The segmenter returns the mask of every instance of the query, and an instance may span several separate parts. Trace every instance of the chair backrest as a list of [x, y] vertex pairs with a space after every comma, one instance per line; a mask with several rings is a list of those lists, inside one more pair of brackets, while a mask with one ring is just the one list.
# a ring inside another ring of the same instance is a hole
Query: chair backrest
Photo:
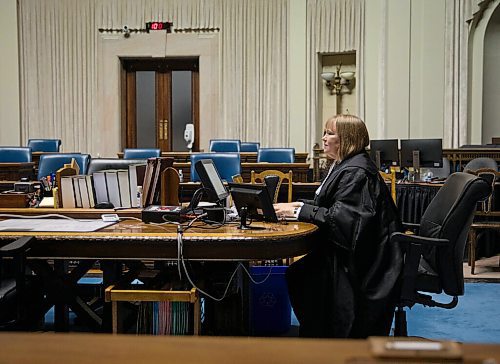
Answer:
[[161, 153], [160, 149], [152, 148], [146, 148], [142, 149], [138, 148], [125, 148], [124, 151], [123, 158], [126, 159], [143, 159], [160, 157]]
[[211, 141], [210, 139], [209, 151], [212, 152], [240, 152], [241, 150], [241, 144], [240, 140], [236, 139], [212, 139]]
[[55, 154], [45, 154], [41, 155], [38, 168], [38, 180], [53, 173], [55, 173], [66, 164], [72, 163], [70, 162], [74, 158], [80, 168], [80, 174], [87, 174], [87, 170], [90, 159], [90, 154], [68, 153], [57, 153]]
[[475, 171], [479, 169], [485, 169], [483, 168], [492, 169], [495, 171], [498, 171], [498, 165], [496, 161], [494, 159], [485, 157], [479, 157], [481, 158], [476, 158], [470, 161], [465, 165], [464, 170], [465, 171]]
[[59, 139], [30, 139], [28, 140], [28, 144], [27, 146], [31, 148], [32, 152], [59, 152], [61, 144], [61, 140]]
[[257, 162], [281, 163], [294, 163], [295, 157], [295, 148], [260, 148], [258, 151]]
[[[268, 186], [270, 186], [270, 183], [274, 183], [273, 188], [270, 189], [270, 195], [274, 203], [278, 202], [278, 198], [280, 187], [284, 180], [286, 180], [288, 184], [287, 202], [292, 202], [292, 195], [293, 189], [292, 182], [293, 174], [291, 170], [287, 173], [282, 172], [277, 170], [267, 170], [257, 173], [252, 170], [251, 173], [251, 183], [264, 183]], [[267, 178], [273, 176], [277, 177], [277, 180], [274, 182], [269, 181]]]
[[147, 159], [132, 159], [110, 158], [94, 158], [90, 160], [88, 167], [87, 174], [91, 175], [95, 172], [103, 170], [114, 169], [128, 169], [129, 166], [135, 164], [145, 164], [147, 161]]
[[15, 163], [30, 162], [32, 161], [31, 150], [29, 147], [0, 147], [0, 163]]
[[195, 164], [198, 160], [205, 159], [212, 159], [213, 162], [222, 180], [232, 181], [232, 177], [236, 175], [241, 175], [241, 166], [239, 153], [197, 153], [190, 156], [191, 165], [190, 170], [190, 178], [192, 182], [201, 181], [195, 168]]
[[241, 142], [241, 147], [240, 151], [243, 152], [258, 152], [258, 151], [260, 147], [260, 143], [258, 142]]
[[428, 206], [421, 219], [419, 235], [425, 237], [448, 239], [451, 244], [434, 249], [424, 258], [438, 274], [441, 286], [445, 293], [452, 296], [463, 295], [464, 286], [463, 275], [463, 260], [468, 231], [472, 222], [477, 202], [486, 198], [491, 192], [491, 187], [484, 179], [467, 173], [458, 172], [451, 174]]
[[379, 171], [380, 174], [382, 178], [386, 181], [390, 182], [390, 190], [391, 196], [395, 204], [396, 204], [397, 200], [396, 189], [396, 175], [395, 170], [391, 170], [390, 174], [382, 171]]

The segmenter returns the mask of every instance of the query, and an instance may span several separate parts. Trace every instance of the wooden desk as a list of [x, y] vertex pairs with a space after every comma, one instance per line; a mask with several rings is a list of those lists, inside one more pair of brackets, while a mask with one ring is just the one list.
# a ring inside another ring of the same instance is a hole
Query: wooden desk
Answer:
[[[166, 225], [161, 227], [132, 220], [125, 220], [96, 232], [81, 233], [67, 232], [0, 232], [0, 241], [11, 241], [22, 236], [34, 236], [37, 240], [28, 253], [27, 259], [89, 259], [160, 260], [177, 258], [177, 240], [176, 225]], [[306, 254], [312, 246], [311, 235], [317, 231], [317, 225], [300, 222], [290, 222], [286, 224], [276, 223], [255, 222], [251, 225], [265, 227], [261, 230], [239, 230], [235, 224], [209, 230], [203, 229], [201, 221], [183, 234], [185, 259], [208, 260], [255, 260], [284, 258]]]
[[18, 181], [22, 178], [28, 178], [28, 180], [35, 180], [35, 167], [34, 169], [35, 163], [33, 162], [23, 162], [21, 163], [0, 163], [0, 181]]
[[[190, 158], [191, 154], [197, 154], [201, 152], [191, 152], [193, 153], [187, 152], [174, 151], [172, 152], [162, 152], [161, 155], [163, 157], [174, 157], [174, 162], [185, 163], [190, 162]], [[257, 163], [257, 152], [240, 152], [240, 159], [242, 163]], [[308, 159], [308, 152], [295, 152], [295, 163], [306, 163]], [[123, 152], [116, 153], [119, 158], [123, 158]]]
[[[51, 334], [29, 333], [0, 333], [0, 344], [3, 349], [0, 363], [32, 364], [51, 364], [57, 362], [78, 364], [103, 362], [107, 364], [147, 363], [218, 364], [253, 364], [284, 363], [288, 364], [301, 363], [327, 364], [336, 363], [393, 363], [398, 361], [375, 361], [370, 352], [369, 341], [363, 340], [276, 338], [193, 337], [113, 335], [101, 334]], [[500, 345], [472, 344], [462, 344], [464, 360], [460, 363], [482, 363], [484, 359], [490, 358], [500, 361]], [[419, 363], [426, 362], [420, 359]]]
[[[67, 304], [93, 331], [110, 330], [111, 314], [110, 307], [105, 309], [103, 318], [96, 314], [85, 301], [78, 296], [77, 281], [99, 260], [103, 271], [103, 286], [107, 287], [121, 278], [122, 269], [118, 269], [120, 262], [128, 262], [130, 270], [143, 260], [175, 260], [178, 256], [177, 225], [157, 226], [134, 220], [125, 220], [96, 232], [83, 233], [65, 232], [0, 232], [0, 244], [4, 244], [23, 236], [33, 236], [37, 239], [26, 254], [27, 264], [44, 282], [46, 308], [56, 304], [55, 321], [56, 331], [66, 331], [68, 327]], [[202, 228], [201, 223], [197, 223], [183, 234], [183, 257], [188, 260], [219, 261], [241, 261], [274, 259], [290, 257], [306, 254], [314, 243], [313, 234], [318, 230], [316, 225], [299, 222], [290, 222], [286, 224], [254, 222], [256, 226], [265, 227], [261, 230], [238, 230], [236, 225], [227, 225], [219, 228], [207, 230]], [[63, 263], [66, 260], [79, 260], [78, 265], [69, 273]], [[72, 213], [83, 209], [72, 209], [68, 214]], [[54, 260], [54, 264], [50, 265], [48, 260]]]

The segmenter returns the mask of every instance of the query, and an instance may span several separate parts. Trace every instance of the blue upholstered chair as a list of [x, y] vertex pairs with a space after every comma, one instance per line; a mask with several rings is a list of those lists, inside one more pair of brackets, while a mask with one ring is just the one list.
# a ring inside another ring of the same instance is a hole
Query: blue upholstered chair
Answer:
[[143, 159], [159, 157], [161, 156], [161, 152], [160, 149], [152, 148], [148, 149], [148, 148], [143, 149], [141, 148], [127, 148], [129, 149], [124, 149], [124, 153], [123, 158], [126, 159]]
[[200, 181], [200, 180], [195, 168], [195, 164], [198, 160], [205, 159], [212, 159], [213, 162], [222, 180], [231, 181], [233, 176], [241, 174], [241, 170], [240, 157], [238, 153], [199, 153], [197, 154], [192, 154], [190, 158], [191, 163], [190, 176], [191, 181], [194, 182]]
[[28, 147], [0, 147], [0, 163], [12, 163], [31, 162], [32, 160], [31, 153], [31, 149]]
[[59, 152], [59, 151], [61, 144], [61, 140], [59, 139], [29, 139], [28, 142], [28, 147], [30, 147], [33, 153], [34, 152]]
[[209, 151], [212, 152], [240, 152], [241, 148], [241, 144], [240, 140], [234, 139], [211, 139], [210, 142]]
[[56, 172], [66, 164], [69, 164], [73, 158], [75, 159], [80, 168], [80, 174], [86, 174], [90, 158], [90, 154], [66, 153], [56, 153], [54, 154], [45, 154], [41, 155], [38, 168], [38, 177], [39, 181], [42, 177], [44, 177]]
[[260, 143], [258, 142], [241, 142], [240, 151], [243, 152], [258, 152], [258, 151], [260, 147]]
[[260, 148], [258, 151], [257, 162], [281, 163], [294, 163], [295, 153], [295, 148]]

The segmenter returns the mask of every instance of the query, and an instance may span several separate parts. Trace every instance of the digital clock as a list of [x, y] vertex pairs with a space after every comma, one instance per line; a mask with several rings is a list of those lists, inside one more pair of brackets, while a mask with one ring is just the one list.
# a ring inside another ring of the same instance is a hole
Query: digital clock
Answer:
[[146, 25], [146, 31], [148, 32], [151, 30], [167, 30], [167, 32], [170, 32], [170, 28], [172, 24], [173, 23], [167, 22], [147, 22]]

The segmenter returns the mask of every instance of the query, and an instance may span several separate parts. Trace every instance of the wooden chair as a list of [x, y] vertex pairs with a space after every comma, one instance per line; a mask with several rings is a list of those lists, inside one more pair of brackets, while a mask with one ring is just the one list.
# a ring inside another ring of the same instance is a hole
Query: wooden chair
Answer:
[[386, 173], [382, 171], [378, 171], [384, 180], [385, 181], [390, 181], [390, 189], [391, 195], [395, 204], [396, 204], [397, 200], [396, 193], [396, 175], [394, 170], [391, 170], [391, 173]]
[[292, 180], [293, 174], [291, 170], [287, 173], [282, 172], [277, 170], [267, 170], [257, 173], [253, 170], [251, 172], [251, 183], [264, 183], [264, 179], [268, 176], [278, 176], [279, 178], [276, 188], [274, 192], [274, 196], [271, 196], [273, 200], [273, 204], [277, 202], [280, 188], [283, 181], [287, 179], [288, 187], [287, 202], [292, 202]]

